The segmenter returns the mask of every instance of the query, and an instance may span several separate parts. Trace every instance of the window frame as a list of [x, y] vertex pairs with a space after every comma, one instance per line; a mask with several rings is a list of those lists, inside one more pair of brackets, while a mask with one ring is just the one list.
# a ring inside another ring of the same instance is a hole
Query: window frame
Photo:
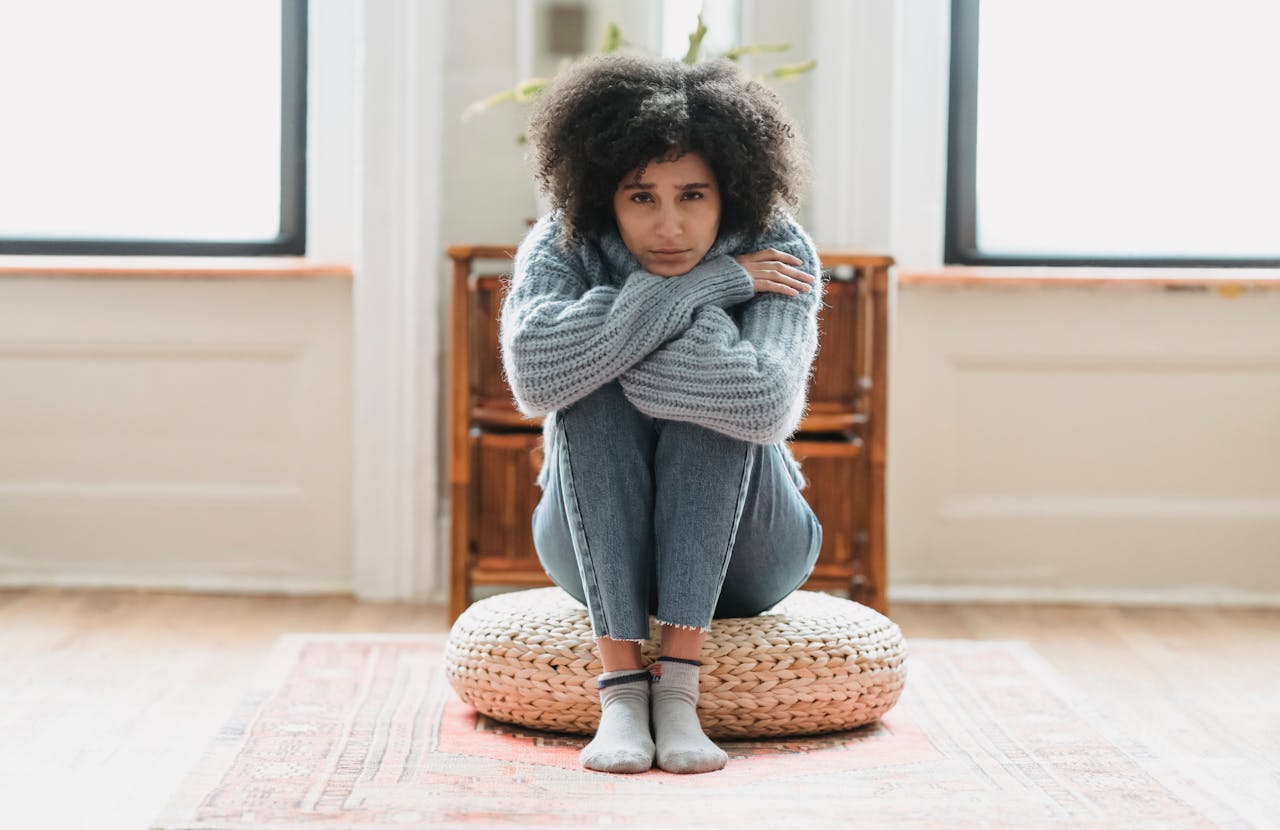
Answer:
[[281, 0], [282, 25], [281, 78], [280, 231], [274, 239], [263, 241], [158, 240], [142, 238], [120, 239], [85, 238], [38, 238], [0, 237], [0, 255], [249, 256], [276, 255], [305, 255], [306, 241], [307, 43], [308, 0]]
[[998, 255], [981, 251], [976, 244], [976, 166], [978, 55], [980, 0], [950, 0], [950, 43], [945, 214], [944, 265], [1156, 267], [1170, 268], [1237, 267], [1280, 267], [1280, 258], [1125, 257], [1027, 255]]

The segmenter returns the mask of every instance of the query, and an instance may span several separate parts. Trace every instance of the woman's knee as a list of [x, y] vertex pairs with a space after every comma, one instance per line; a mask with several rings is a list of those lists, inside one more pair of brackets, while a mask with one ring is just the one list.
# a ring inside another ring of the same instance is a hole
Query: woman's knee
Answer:
[[714, 453], [717, 457], [740, 459], [744, 453], [759, 453], [761, 446], [726, 434], [694, 422], [674, 419], [655, 419], [663, 441], [670, 445], [680, 445], [698, 448], [707, 453]]
[[641, 414], [626, 397], [619, 382], [615, 380], [602, 385], [592, 392], [564, 408], [557, 416], [561, 423], [569, 425], [579, 436], [590, 430], [607, 430], [613, 433], [619, 429], [623, 422], [638, 422]]
[[578, 511], [588, 511], [598, 494], [610, 502], [618, 499], [629, 500], [638, 509], [651, 507], [653, 436], [652, 419], [636, 409], [625, 396], [618, 382], [606, 384], [563, 410], [558, 416], [555, 465], [554, 474], [561, 476], [566, 494]]

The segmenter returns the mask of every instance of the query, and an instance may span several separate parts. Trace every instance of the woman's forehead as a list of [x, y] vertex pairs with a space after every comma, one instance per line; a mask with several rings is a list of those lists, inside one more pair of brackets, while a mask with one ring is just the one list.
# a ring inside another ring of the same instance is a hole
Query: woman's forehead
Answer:
[[639, 188], [647, 189], [657, 184], [685, 187], [693, 185], [709, 186], [715, 183], [715, 174], [701, 154], [690, 152], [675, 160], [652, 160], [629, 171], [620, 184], [627, 189]]

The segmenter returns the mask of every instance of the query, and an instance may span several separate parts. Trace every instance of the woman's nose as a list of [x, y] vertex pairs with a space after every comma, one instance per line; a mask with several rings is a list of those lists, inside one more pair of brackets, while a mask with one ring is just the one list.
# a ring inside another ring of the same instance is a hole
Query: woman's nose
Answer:
[[657, 221], [656, 232], [660, 237], [673, 239], [681, 236], [683, 222], [679, 211], [671, 207], [665, 207], [660, 209]]

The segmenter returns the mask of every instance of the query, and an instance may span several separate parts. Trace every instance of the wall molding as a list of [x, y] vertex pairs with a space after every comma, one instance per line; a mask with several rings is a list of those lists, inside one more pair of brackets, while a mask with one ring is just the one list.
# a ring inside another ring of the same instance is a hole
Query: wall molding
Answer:
[[961, 605], [976, 603], [1003, 604], [1067, 604], [1113, 606], [1183, 606], [1249, 608], [1280, 608], [1280, 593], [1252, 592], [1223, 588], [1199, 588], [1144, 590], [1106, 589], [1039, 589], [1016, 586], [986, 586], [910, 584], [910, 576], [891, 578], [888, 592], [889, 602], [950, 604]]
[[[814, 176], [811, 198], [811, 234], [820, 247], [845, 248], [854, 246], [853, 154], [854, 134], [854, 106], [832, 106], [824, 106], [825, 117], [810, 119], [808, 139]], [[814, 0], [810, 8], [812, 54], [820, 56], [819, 69], [812, 74], [814, 106], [822, 106], [821, 102], [843, 101], [854, 87], [856, 41], [863, 34], [855, 27], [858, 14], [856, 4], [834, 0]]]
[[180, 590], [193, 593], [221, 593], [225, 594], [310, 596], [350, 594], [350, 584], [344, 579], [319, 579], [302, 577], [293, 573], [272, 577], [230, 573], [182, 574], [95, 570], [91, 567], [78, 568], [74, 571], [27, 568], [0, 563], [4, 569], [0, 576], [0, 588], [15, 589], [55, 587], [69, 589], [145, 591], [169, 591]]
[[811, 110], [807, 128], [814, 174], [809, 215], [812, 235], [820, 247], [857, 249], [890, 254], [896, 164], [901, 164], [897, 122], [902, 85], [896, 68], [900, 60], [898, 5], [881, 1], [852, 3], [839, 0], [813, 0], [810, 12], [811, 53], [819, 57], [818, 69], [812, 74]]
[[1271, 498], [1140, 496], [1094, 495], [1039, 495], [991, 494], [948, 496], [939, 503], [936, 516], [950, 521], [978, 521], [1070, 518], [1081, 522], [1094, 519], [1124, 519], [1143, 522], [1174, 520], [1183, 521], [1266, 520], [1280, 522], [1280, 499]]
[[444, 154], [440, 119], [445, 107], [442, 86], [446, 5], [408, 0], [368, 0], [358, 3], [356, 141], [356, 266], [353, 284], [354, 354], [354, 517], [353, 542], [355, 597], [364, 600], [429, 600], [438, 590], [436, 436], [439, 417], [439, 351], [434, 322], [444, 283], [440, 274], [440, 160]]

